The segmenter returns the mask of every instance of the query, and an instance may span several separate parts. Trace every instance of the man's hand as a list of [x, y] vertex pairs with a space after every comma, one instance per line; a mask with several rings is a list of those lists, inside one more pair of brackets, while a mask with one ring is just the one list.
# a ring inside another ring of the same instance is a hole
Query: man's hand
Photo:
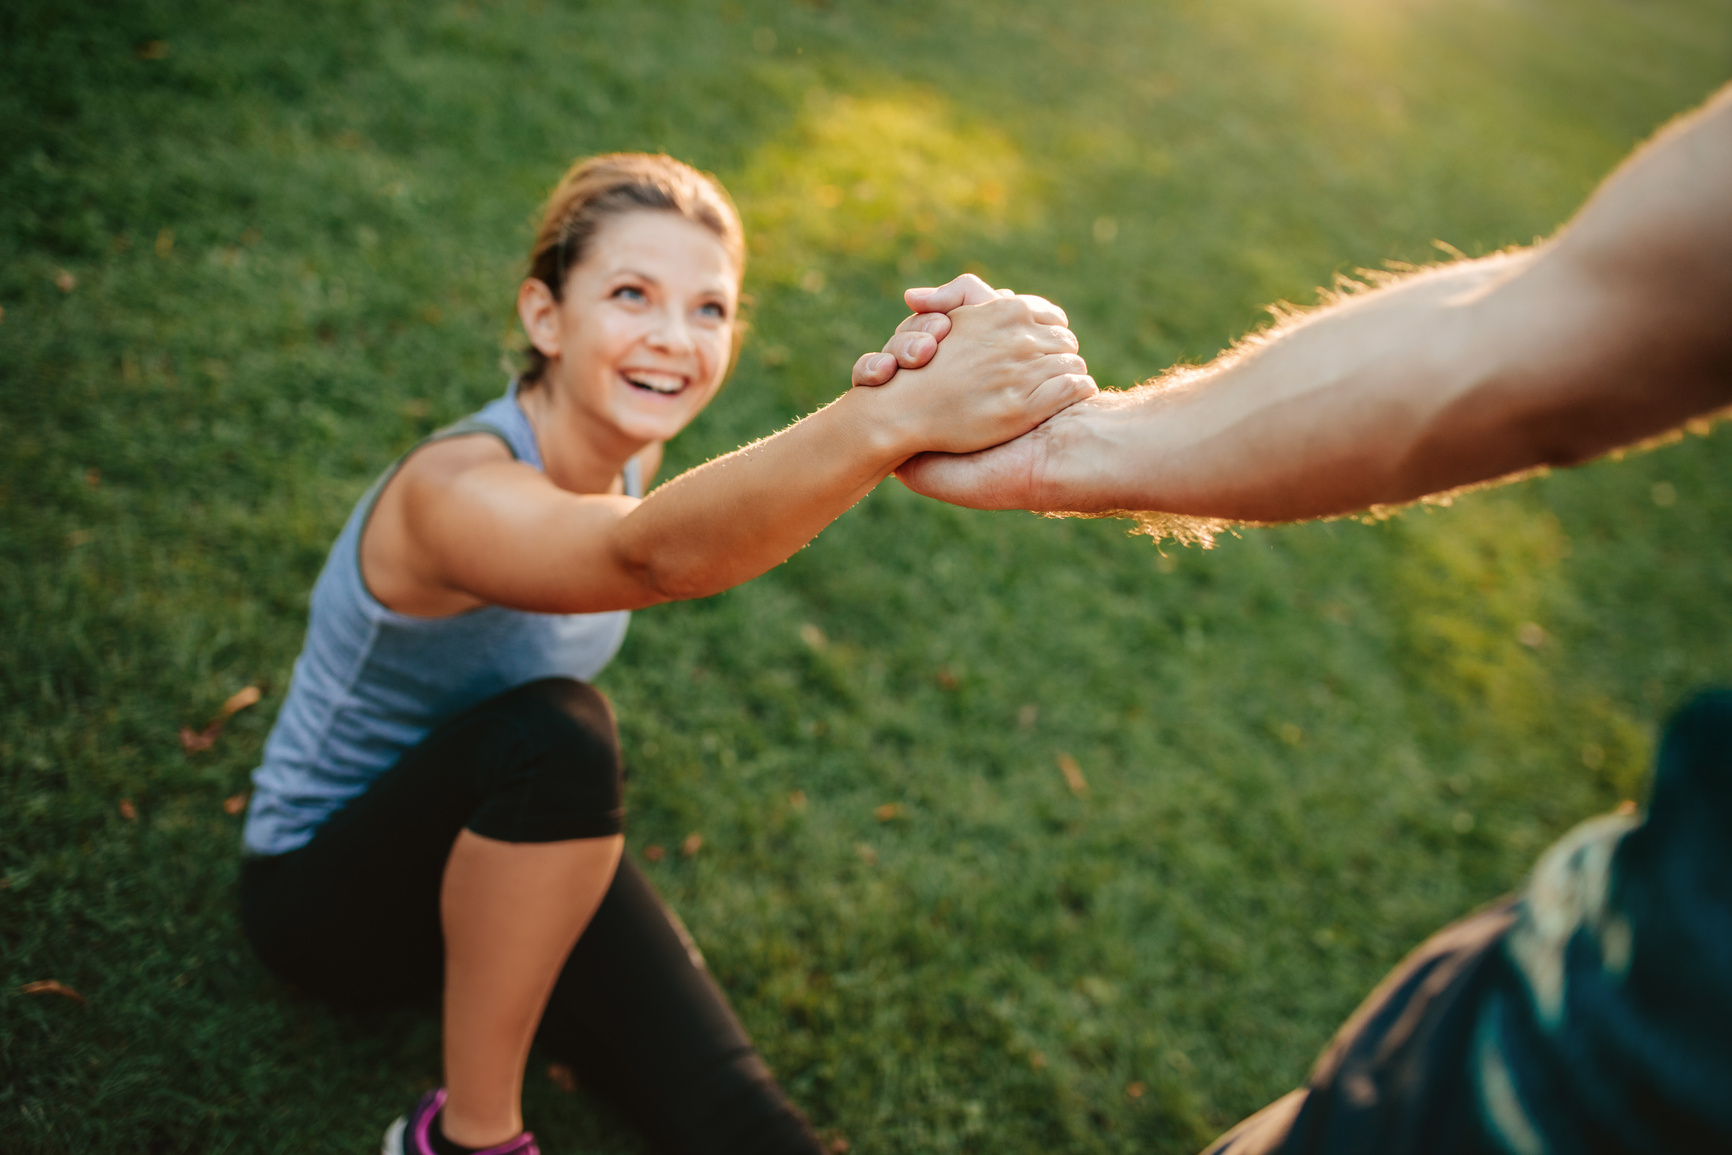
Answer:
[[981, 509], [1022, 509], [1053, 512], [1092, 513], [1139, 507], [1109, 465], [1122, 443], [1144, 436], [1138, 427], [1159, 412], [1140, 391], [1098, 391], [1062, 409], [1022, 436], [969, 454], [925, 452], [908, 459], [895, 474], [912, 491], [959, 506]]
[[934, 288], [911, 288], [905, 292], [905, 301], [914, 313], [899, 325], [881, 352], [864, 354], [857, 360], [852, 377], [852, 385], [874, 387], [888, 383], [900, 368], [915, 369], [925, 366], [936, 353], [938, 346], [952, 327], [948, 312], [965, 305], [978, 305], [999, 297], [1013, 296], [1012, 291], [995, 289], [973, 274], [963, 274], [945, 285]]

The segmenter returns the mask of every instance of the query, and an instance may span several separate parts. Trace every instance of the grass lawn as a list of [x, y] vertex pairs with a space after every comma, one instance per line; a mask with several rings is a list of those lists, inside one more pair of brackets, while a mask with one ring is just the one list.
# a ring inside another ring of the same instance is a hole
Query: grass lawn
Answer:
[[[288, 682], [313, 578], [344, 515], [372, 477], [419, 437], [498, 393], [515, 283], [539, 198], [577, 154], [663, 148], [723, 176], [753, 232], [753, 333], [733, 384], [669, 453], [676, 469], [766, 432], [831, 397], [899, 317], [898, 289], [968, 269], [1065, 304], [1101, 384], [1126, 385], [1181, 359], [1201, 359], [1342, 271], [1435, 258], [1434, 237], [1474, 255], [1550, 232], [1633, 143], [1728, 77], [1732, 13], [1723, 0], [1131, 0], [587, 2], [551, 0], [7, 2], [0, 9], [0, 1140], [6, 1152], [359, 1152], [438, 1070], [437, 1022], [422, 1011], [347, 1018], [294, 994], [252, 960], [234, 916], [241, 794]], [[955, 511], [888, 483], [783, 568], [725, 596], [643, 612], [601, 686], [616, 700], [631, 768], [629, 843], [691, 928], [770, 1062], [823, 1132], [867, 1152], [1186, 1152], [1290, 1086], [1375, 979], [1431, 930], [1518, 884], [1539, 849], [1574, 822], [1640, 793], [1656, 724], [1690, 686], [1732, 676], [1732, 429], [1391, 519], [1245, 532], [1206, 552], [1127, 537], [1122, 524]], [[549, 1153], [642, 1150], [602, 1108], [546, 1078], [533, 1064], [526, 1113]], [[180, 743], [246, 685], [264, 692], [199, 753]], [[43, 979], [82, 998], [20, 991]]]

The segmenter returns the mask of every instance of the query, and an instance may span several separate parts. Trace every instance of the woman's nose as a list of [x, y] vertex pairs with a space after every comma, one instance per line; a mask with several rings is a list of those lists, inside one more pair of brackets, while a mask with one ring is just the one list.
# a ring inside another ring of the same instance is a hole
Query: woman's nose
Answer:
[[656, 348], [677, 353], [689, 352], [693, 347], [692, 333], [682, 313], [675, 309], [664, 309], [659, 312], [649, 334], [650, 343]]

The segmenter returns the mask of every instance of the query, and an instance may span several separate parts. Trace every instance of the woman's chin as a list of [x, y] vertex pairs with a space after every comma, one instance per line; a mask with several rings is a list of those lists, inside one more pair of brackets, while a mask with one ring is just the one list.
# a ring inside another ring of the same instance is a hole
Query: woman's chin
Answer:
[[667, 441], [683, 429], [695, 415], [695, 411], [688, 411], [683, 407], [678, 411], [668, 411], [647, 413], [631, 410], [617, 414], [615, 424], [631, 440], [647, 443]]
[[666, 441], [682, 430], [703, 407], [702, 403], [694, 403], [694, 398], [684, 394], [670, 395], [645, 395], [622, 398], [615, 408], [615, 424], [631, 438], [648, 442]]

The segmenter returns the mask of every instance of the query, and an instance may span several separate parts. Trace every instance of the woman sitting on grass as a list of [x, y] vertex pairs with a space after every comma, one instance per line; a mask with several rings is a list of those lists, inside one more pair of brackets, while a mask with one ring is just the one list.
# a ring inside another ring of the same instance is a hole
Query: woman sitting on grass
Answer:
[[1014, 438], [1095, 389], [1060, 310], [1036, 298], [998, 298], [954, 314], [954, 332], [930, 366], [877, 389], [854, 389], [783, 431], [683, 474], [643, 499], [666, 442], [698, 414], [720, 388], [736, 352], [744, 238], [730, 198], [712, 179], [668, 157], [618, 154], [576, 164], [548, 201], [517, 304], [531, 347], [529, 367], [501, 398], [411, 450], [364, 496], [339, 536], [313, 591], [309, 632], [259, 770], [245, 832], [242, 896], [244, 929], [260, 957], [283, 978], [330, 1000], [376, 1005], [442, 990], [445, 1088], [427, 1094], [385, 1136], [388, 1153], [537, 1150], [520, 1117], [520, 1089], [533, 1036], [668, 1152], [817, 1152], [813, 1131], [775, 1085], [681, 927], [623, 851], [620, 758], [609, 703], [588, 684], [620, 647], [631, 609], [724, 591], [782, 563], [916, 451], [970, 452]]

